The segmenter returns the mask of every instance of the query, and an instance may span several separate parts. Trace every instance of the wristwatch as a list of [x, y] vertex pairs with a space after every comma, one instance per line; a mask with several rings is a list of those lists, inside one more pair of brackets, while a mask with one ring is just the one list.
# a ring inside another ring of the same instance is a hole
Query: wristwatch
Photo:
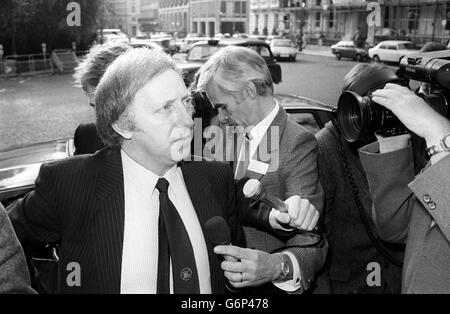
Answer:
[[426, 150], [429, 156], [430, 157], [431, 157], [441, 152], [450, 152], [450, 134], [449, 132], [439, 143], [439, 144], [428, 147]]
[[281, 275], [278, 281], [279, 282], [283, 282], [289, 280], [291, 280], [293, 277], [292, 263], [288, 255], [286, 254], [280, 253], [282, 254], [279, 254], [282, 260], [281, 267]]

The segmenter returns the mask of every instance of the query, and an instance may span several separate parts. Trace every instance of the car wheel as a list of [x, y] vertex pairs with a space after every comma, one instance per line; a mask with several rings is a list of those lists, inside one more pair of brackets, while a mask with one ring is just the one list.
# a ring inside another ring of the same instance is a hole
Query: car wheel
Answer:
[[373, 60], [373, 62], [375, 62], [379, 63], [380, 61], [380, 59], [378, 55], [376, 55], [372, 58]]
[[294, 55], [291, 57], [291, 61], [295, 62], [296, 60], [296, 55]]
[[337, 60], [341, 60], [342, 57], [340, 53], [338, 51], [336, 54], [336, 58]]
[[360, 54], [356, 54], [354, 59], [355, 59], [356, 62], [362, 62], [362, 56]]

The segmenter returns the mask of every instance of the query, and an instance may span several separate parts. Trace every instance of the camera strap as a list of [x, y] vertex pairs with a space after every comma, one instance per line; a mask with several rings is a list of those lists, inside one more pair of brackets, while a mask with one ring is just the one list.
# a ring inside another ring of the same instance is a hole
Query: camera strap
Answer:
[[[359, 214], [362, 223], [373, 245], [381, 256], [382, 256], [388, 261], [392, 264], [399, 267], [403, 267], [403, 262], [398, 260], [391, 255], [384, 246], [378, 237], [374, 234], [372, 229], [370, 226], [369, 218], [367, 214], [361, 201], [359, 189], [357, 185], [351, 170], [348, 159], [347, 155], [341, 142], [341, 135], [338, 131], [338, 138], [337, 138], [339, 154], [340, 154], [346, 175], [350, 183], [354, 200], [356, 204]], [[334, 136], [333, 132], [331, 132]]]

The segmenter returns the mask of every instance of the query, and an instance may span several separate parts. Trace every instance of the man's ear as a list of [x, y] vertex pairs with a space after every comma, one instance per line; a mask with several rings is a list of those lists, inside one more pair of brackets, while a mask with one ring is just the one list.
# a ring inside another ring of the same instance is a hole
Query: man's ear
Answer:
[[255, 99], [257, 96], [257, 92], [256, 87], [253, 82], [250, 82], [246, 84], [242, 91], [242, 96], [245, 98]]
[[112, 125], [112, 127], [114, 130], [116, 132], [124, 138], [124, 139], [129, 140], [132, 138], [132, 132], [128, 129], [124, 123], [119, 120], [119, 121], [114, 122]]

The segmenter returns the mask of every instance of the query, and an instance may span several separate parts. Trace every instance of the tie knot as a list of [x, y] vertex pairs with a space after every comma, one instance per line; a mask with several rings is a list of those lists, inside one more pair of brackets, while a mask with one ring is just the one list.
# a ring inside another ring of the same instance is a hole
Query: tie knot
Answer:
[[160, 193], [167, 193], [168, 189], [169, 183], [165, 178], [160, 178], [157, 183], [156, 186], [156, 187]]

